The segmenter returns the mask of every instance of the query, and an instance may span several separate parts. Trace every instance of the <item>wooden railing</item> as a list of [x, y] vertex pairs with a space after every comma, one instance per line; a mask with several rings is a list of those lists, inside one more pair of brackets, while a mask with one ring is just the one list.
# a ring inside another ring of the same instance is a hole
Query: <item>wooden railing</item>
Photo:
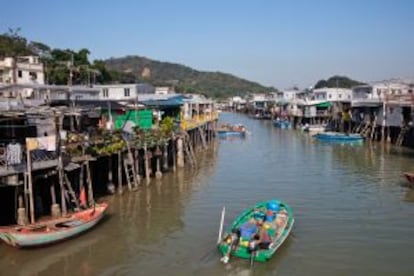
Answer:
[[193, 118], [185, 120], [182, 120], [180, 125], [182, 130], [187, 130], [195, 128], [208, 122], [216, 120], [218, 117], [218, 112], [212, 112], [214, 113], [198, 115], [193, 116]]

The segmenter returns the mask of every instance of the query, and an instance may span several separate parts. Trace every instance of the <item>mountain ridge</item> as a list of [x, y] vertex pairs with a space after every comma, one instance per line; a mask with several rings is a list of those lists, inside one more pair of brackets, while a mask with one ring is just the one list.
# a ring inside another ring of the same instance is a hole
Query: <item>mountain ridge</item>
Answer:
[[218, 71], [205, 71], [197, 70], [183, 64], [164, 61], [154, 60], [147, 57], [136, 55], [129, 55], [122, 57], [112, 57], [103, 61], [109, 70], [120, 71], [124, 73], [131, 74], [139, 81], [149, 82], [154, 85], [167, 85], [174, 86], [176, 92], [183, 93], [201, 93], [213, 97], [223, 97], [253, 93], [276, 91], [274, 87], [267, 87], [256, 82], [244, 79], [231, 74]]

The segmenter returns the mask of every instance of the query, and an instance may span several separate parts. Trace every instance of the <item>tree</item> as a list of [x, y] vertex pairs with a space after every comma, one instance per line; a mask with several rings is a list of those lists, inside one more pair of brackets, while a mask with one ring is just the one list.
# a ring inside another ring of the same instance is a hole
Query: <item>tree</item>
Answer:
[[344, 76], [333, 76], [326, 80], [319, 80], [314, 87], [315, 89], [322, 88], [351, 88], [354, 86], [363, 84], [364, 83], [349, 78]]

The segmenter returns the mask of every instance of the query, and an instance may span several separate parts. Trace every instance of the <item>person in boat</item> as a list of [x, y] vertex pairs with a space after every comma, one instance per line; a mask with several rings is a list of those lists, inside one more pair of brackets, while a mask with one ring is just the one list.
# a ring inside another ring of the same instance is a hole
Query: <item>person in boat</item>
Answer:
[[251, 249], [256, 250], [265, 249], [269, 249], [272, 243], [272, 240], [269, 234], [267, 229], [264, 224], [264, 221], [262, 220], [260, 221], [258, 221], [258, 231], [254, 236], [254, 243], [252, 247], [251, 245]]
[[228, 250], [224, 256], [220, 259], [225, 264], [229, 262], [231, 254], [232, 251], [236, 250], [239, 244], [241, 239], [250, 243], [254, 238], [257, 233], [257, 224], [256, 219], [252, 218], [246, 222], [239, 227], [240, 228], [233, 229], [231, 234], [230, 234], [224, 238], [223, 242], [228, 244], [229, 245]]

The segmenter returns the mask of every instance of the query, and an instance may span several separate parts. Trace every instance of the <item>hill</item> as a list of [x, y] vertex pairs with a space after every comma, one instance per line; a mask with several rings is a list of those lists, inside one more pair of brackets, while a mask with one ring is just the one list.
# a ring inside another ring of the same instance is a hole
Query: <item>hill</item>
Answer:
[[276, 91], [271, 87], [266, 87], [254, 82], [239, 78], [230, 74], [219, 72], [208, 72], [198, 71], [186, 66], [178, 64], [153, 60], [145, 57], [137, 56], [127, 56], [120, 58], [112, 58], [104, 61], [105, 65], [109, 70], [123, 72], [135, 76], [136, 81], [145, 81], [157, 86], [167, 85], [174, 86], [176, 91], [180, 93], [191, 93], [195, 92], [204, 94], [208, 96], [217, 98], [238, 95], [244, 95], [248, 93], [254, 93]]
[[345, 76], [333, 76], [326, 80], [323, 80], [325, 79], [320, 80], [316, 83], [314, 87], [315, 89], [322, 88], [348, 88], [348, 89], [358, 85], [364, 84], [364, 83], [351, 79]]

